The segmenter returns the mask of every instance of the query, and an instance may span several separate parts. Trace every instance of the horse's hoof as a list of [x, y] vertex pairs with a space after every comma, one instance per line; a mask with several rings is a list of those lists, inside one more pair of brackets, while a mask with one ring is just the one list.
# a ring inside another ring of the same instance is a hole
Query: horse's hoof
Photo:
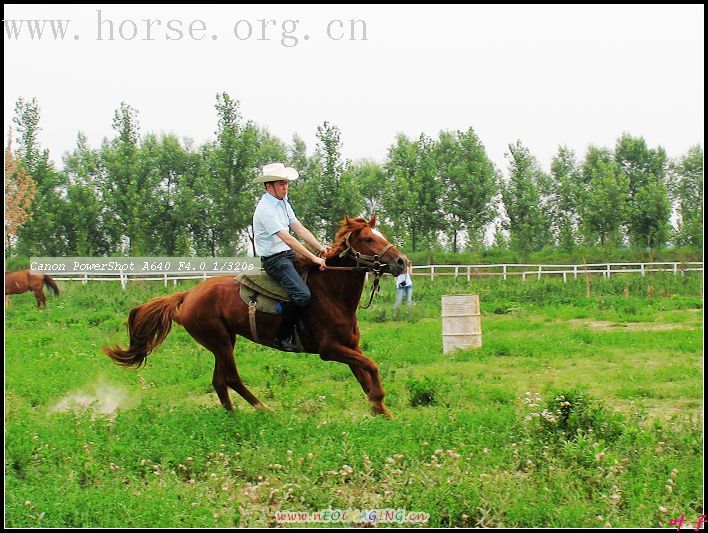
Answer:
[[261, 402], [260, 402], [254, 405], [254, 407], [255, 409], [271, 413], [273, 412], [267, 405]]
[[393, 418], [391, 414], [388, 410], [388, 409], [382, 405], [380, 406], [372, 406], [372, 410], [374, 415], [382, 415], [386, 417], [387, 419], [391, 419]]

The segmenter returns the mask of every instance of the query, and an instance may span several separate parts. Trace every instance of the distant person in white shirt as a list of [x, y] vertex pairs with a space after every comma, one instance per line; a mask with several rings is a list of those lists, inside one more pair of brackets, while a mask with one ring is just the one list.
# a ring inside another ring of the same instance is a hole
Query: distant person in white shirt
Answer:
[[406, 271], [398, 276], [396, 279], [397, 292], [396, 296], [396, 300], [394, 304], [394, 309], [397, 309], [401, 304], [405, 293], [407, 305], [412, 305], [412, 292], [413, 288], [412, 275], [412, 263], [409, 259]]

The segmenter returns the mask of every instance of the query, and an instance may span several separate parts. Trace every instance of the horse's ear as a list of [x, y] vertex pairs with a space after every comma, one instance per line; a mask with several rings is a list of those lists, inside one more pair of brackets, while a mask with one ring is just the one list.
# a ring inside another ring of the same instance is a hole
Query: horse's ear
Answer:
[[375, 212], [371, 218], [368, 223], [369, 227], [374, 228], [375, 228], [376, 224], [377, 215]]

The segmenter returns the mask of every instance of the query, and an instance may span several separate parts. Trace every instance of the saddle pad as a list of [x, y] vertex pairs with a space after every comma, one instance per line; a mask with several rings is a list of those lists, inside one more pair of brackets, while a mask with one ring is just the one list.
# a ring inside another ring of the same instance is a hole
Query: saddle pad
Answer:
[[263, 272], [258, 276], [249, 276], [243, 275], [237, 276], [236, 280], [242, 284], [261, 294], [263, 294], [271, 298], [278, 299], [284, 301], [288, 301], [289, 297], [286, 292], [276, 280], [264, 272]]
[[255, 300], [256, 310], [262, 312], [272, 314], [277, 314], [276, 309], [276, 305], [277, 301], [289, 301], [290, 299], [285, 291], [274, 279], [263, 272], [260, 276], [252, 277], [241, 275], [236, 277], [236, 281], [240, 282], [240, 295], [243, 301], [248, 305]]

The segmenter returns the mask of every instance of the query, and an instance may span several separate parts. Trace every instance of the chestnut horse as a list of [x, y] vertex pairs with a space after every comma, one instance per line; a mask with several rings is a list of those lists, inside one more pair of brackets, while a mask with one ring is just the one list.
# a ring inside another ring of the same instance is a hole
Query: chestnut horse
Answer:
[[[298, 260], [300, 268], [310, 269], [307, 282], [312, 294], [311, 300], [302, 317], [305, 328], [299, 335], [305, 352], [319, 355], [322, 360], [337, 361], [348, 365], [361, 386], [375, 414], [390, 415], [383, 403], [384, 393], [376, 364], [362, 353], [359, 343], [360, 333], [357, 325], [356, 310], [363, 291], [366, 271], [373, 272], [376, 282], [385, 271], [396, 276], [405, 270], [406, 258], [375, 229], [376, 219], [375, 215], [371, 220], [346, 218], [341, 224], [333, 247], [326, 255], [327, 269], [321, 272], [300, 256]], [[148, 355], [161, 344], [170, 331], [173, 320], [182, 326], [201, 344], [215, 355], [215, 364], [212, 383], [225, 410], [233, 409], [227, 388], [233, 389], [255, 408], [268, 410], [267, 406], [248, 390], [239, 376], [233, 353], [237, 335], [271, 347], [281, 319], [279, 315], [256, 312], [258, 340], [253, 340], [249, 320], [248, 306], [239, 296], [240, 284], [231, 276], [221, 276], [204, 281], [188, 291], [154, 299], [130, 311], [128, 322], [130, 345], [128, 349], [102, 347], [115, 362], [125, 366], [141, 366]]]
[[29, 269], [15, 272], [5, 272], [5, 292], [6, 296], [23, 293], [31, 290], [34, 294], [36, 299], [38, 308], [42, 308], [46, 307], [46, 298], [43, 292], [43, 285], [46, 285], [53, 290], [55, 295], [59, 295], [59, 288], [50, 276], [41, 274], [31, 274]]

